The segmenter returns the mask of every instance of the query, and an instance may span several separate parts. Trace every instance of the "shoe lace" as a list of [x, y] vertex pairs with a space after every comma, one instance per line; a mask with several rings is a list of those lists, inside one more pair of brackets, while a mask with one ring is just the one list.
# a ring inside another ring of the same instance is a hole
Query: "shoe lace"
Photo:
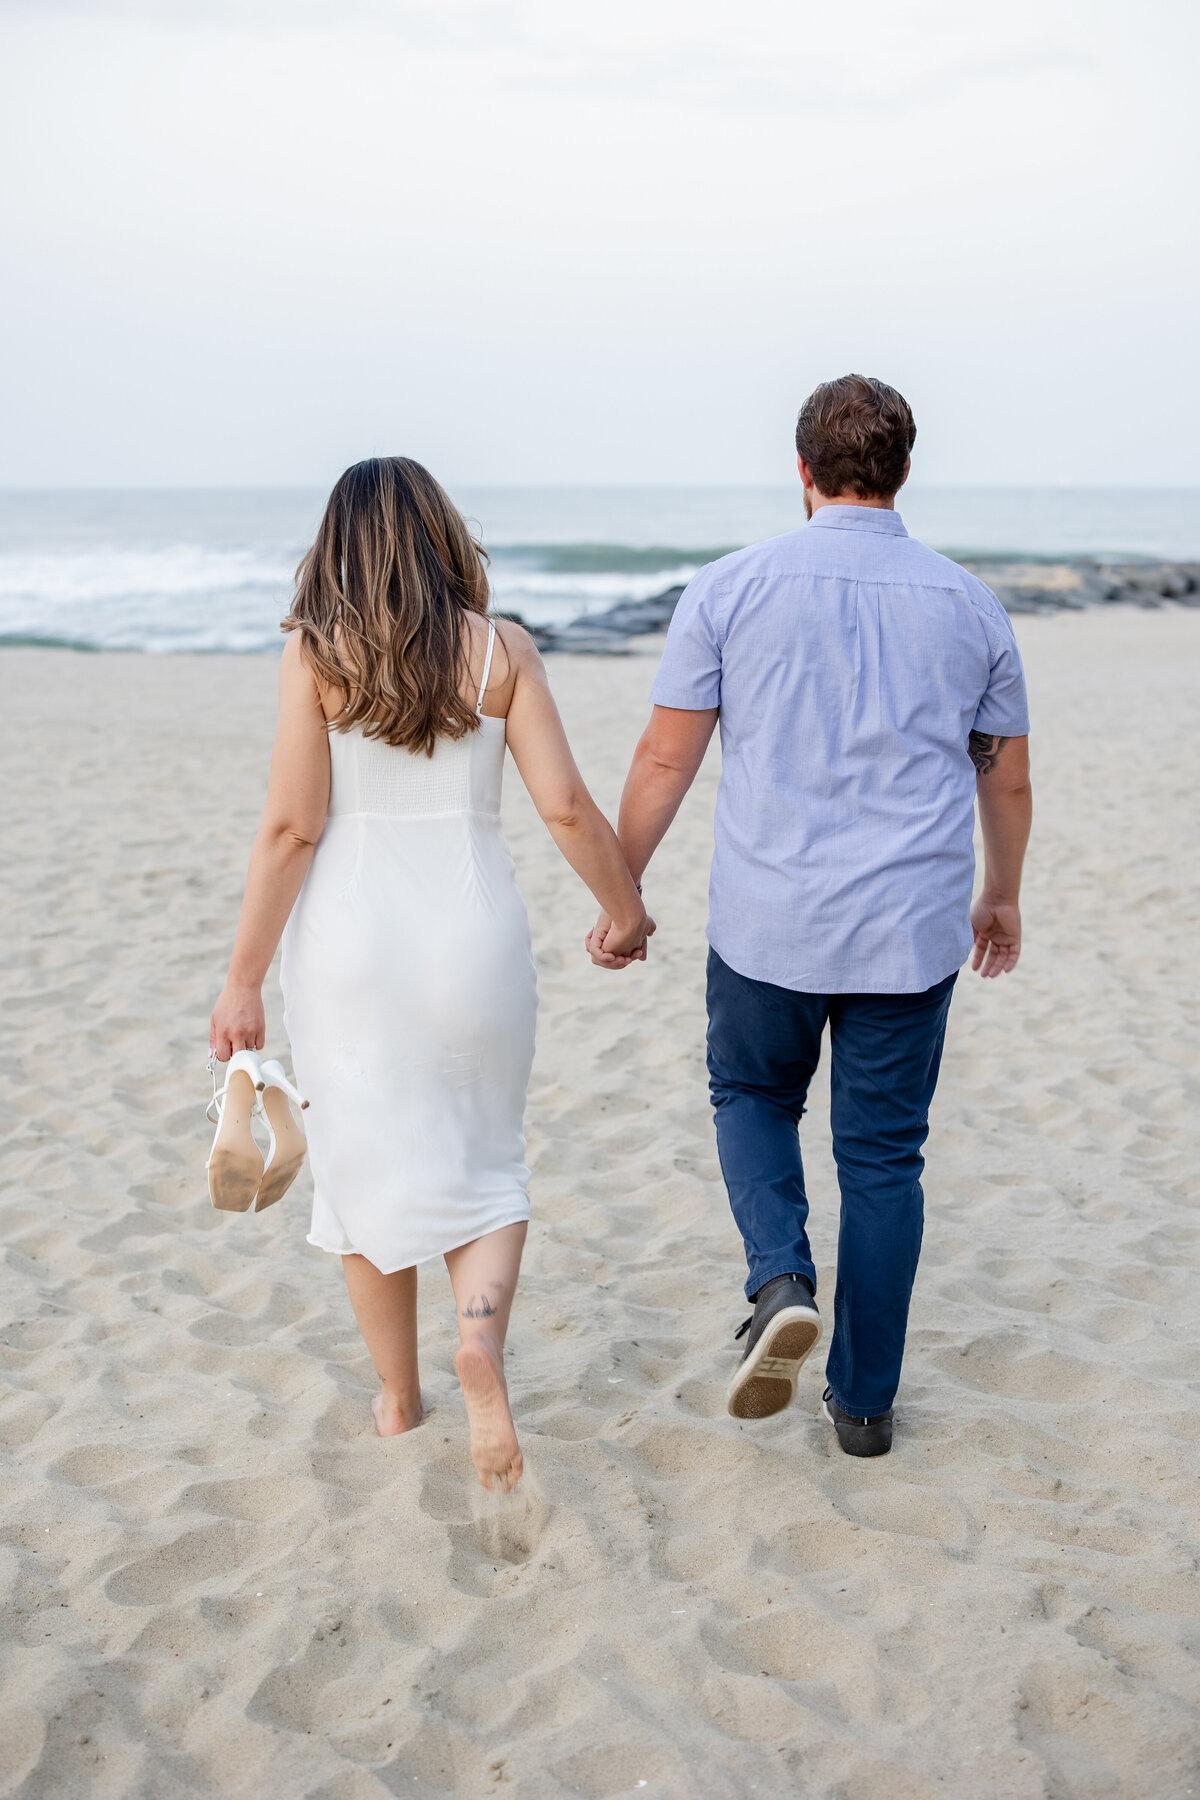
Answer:
[[734, 1334], [735, 1342], [741, 1339], [750, 1329], [753, 1323], [753, 1314], [744, 1320], [742, 1324]]

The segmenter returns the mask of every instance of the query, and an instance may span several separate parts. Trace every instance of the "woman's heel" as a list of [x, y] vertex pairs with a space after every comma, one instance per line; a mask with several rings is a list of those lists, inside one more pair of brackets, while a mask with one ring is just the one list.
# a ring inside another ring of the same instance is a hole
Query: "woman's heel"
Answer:
[[309, 1104], [288, 1079], [277, 1059], [262, 1064], [263, 1091], [261, 1104], [270, 1139], [270, 1146], [255, 1200], [255, 1211], [259, 1212], [279, 1200], [292, 1184], [302, 1165], [307, 1148], [304, 1136], [291, 1111], [289, 1099], [303, 1109]]
[[217, 1126], [207, 1166], [210, 1197], [215, 1209], [242, 1213], [253, 1205], [263, 1174], [263, 1158], [252, 1136], [251, 1121], [257, 1105], [257, 1090], [264, 1080], [256, 1052], [237, 1051], [228, 1065], [224, 1087], [213, 1097], [206, 1114]]

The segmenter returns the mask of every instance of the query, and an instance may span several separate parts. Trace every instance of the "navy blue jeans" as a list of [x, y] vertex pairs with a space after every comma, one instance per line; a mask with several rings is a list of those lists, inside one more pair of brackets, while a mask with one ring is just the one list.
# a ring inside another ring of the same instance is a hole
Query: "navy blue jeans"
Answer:
[[805, 994], [741, 976], [710, 949], [708, 967], [708, 1064], [719, 1155], [733, 1213], [744, 1240], [749, 1273], [745, 1291], [750, 1299], [772, 1277], [796, 1271], [817, 1284], [806, 1231], [808, 1213], [798, 1129], [827, 1022], [831, 1040], [831, 1127], [841, 1195], [834, 1328], [826, 1371], [833, 1397], [843, 1409], [858, 1416], [874, 1416], [891, 1406], [899, 1381], [909, 1306], [923, 1231], [922, 1151], [939, 1070], [955, 974], [922, 994]]

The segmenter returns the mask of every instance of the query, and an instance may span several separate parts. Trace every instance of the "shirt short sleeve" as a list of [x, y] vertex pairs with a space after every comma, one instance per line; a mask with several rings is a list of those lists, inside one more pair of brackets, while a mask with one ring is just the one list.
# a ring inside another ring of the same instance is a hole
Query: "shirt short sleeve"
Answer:
[[667, 641], [651, 694], [652, 704], [682, 710], [707, 710], [721, 705], [721, 649], [713, 591], [712, 565], [699, 571], [685, 589], [677, 605], [669, 627]]
[[988, 686], [979, 704], [973, 729], [986, 735], [1009, 737], [1023, 736], [1029, 732], [1030, 726], [1024, 670], [1012, 626], [1007, 613], [989, 589], [982, 590], [990, 603], [977, 608], [987, 636], [990, 658], [990, 672]]

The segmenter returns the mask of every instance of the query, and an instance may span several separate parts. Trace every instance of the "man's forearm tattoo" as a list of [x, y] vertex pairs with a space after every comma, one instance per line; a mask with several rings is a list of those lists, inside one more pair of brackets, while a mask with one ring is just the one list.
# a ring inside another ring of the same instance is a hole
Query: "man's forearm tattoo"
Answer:
[[1008, 740], [1004, 737], [986, 734], [972, 729], [969, 734], [968, 752], [979, 776], [989, 773], [994, 766], [1001, 750]]
[[467, 1305], [463, 1309], [463, 1316], [471, 1319], [495, 1316], [496, 1310], [486, 1296], [472, 1296]]

